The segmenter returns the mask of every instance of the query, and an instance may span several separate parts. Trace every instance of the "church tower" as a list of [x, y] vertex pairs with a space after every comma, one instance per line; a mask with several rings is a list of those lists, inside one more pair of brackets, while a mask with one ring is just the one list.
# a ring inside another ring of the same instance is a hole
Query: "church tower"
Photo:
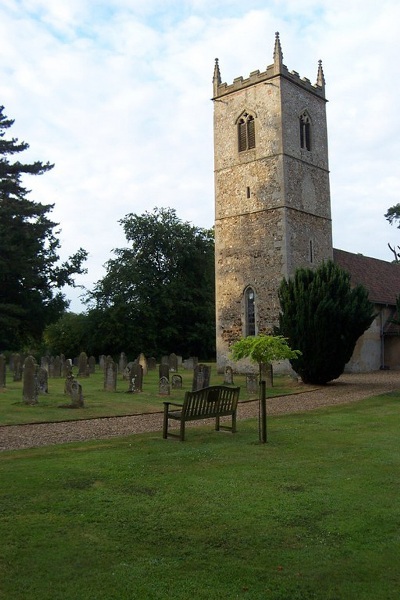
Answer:
[[241, 337], [270, 331], [278, 323], [279, 307], [277, 292], [282, 279], [292, 276], [298, 267], [315, 267], [333, 256], [328, 161], [325, 84], [321, 61], [318, 66], [316, 85], [284, 66], [280, 40], [277, 32], [272, 63], [264, 72], [254, 71], [245, 79], [238, 77], [229, 85], [222, 83], [218, 60], [216, 59], [213, 80], [214, 126], [216, 293], [217, 363], [219, 372], [232, 362], [229, 357], [230, 345]]

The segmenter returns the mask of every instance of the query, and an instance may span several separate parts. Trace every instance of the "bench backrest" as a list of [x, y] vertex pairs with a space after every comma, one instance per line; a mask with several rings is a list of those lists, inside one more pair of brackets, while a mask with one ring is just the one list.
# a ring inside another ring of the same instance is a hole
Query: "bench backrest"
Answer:
[[239, 397], [240, 387], [214, 386], [210, 386], [193, 392], [189, 391], [185, 393], [184, 402], [182, 412], [185, 417], [199, 416], [210, 417], [236, 410]]

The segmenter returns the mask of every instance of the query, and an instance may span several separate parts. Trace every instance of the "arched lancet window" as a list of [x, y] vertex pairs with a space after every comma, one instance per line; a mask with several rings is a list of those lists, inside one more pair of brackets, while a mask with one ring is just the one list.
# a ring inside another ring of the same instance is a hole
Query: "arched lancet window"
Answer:
[[303, 112], [300, 116], [299, 120], [300, 126], [300, 148], [310, 151], [311, 149], [311, 123], [310, 118], [307, 112]]
[[239, 152], [244, 151], [255, 148], [255, 124], [254, 117], [246, 112], [240, 118], [238, 122], [238, 146]]
[[245, 291], [245, 336], [253, 336], [256, 334], [255, 321], [255, 295], [254, 291], [251, 287], [247, 287]]

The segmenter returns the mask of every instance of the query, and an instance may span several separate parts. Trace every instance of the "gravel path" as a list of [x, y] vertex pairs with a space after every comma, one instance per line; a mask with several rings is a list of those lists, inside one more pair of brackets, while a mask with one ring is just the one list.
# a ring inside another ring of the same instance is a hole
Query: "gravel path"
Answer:
[[[162, 413], [144, 415], [93, 419], [70, 422], [6, 426], [0, 427], [0, 451], [29, 448], [69, 442], [98, 439], [103, 439], [151, 431], [159, 431], [161, 436], [162, 424]], [[307, 411], [318, 407], [347, 403], [375, 395], [395, 390], [400, 390], [400, 371], [380, 371], [366, 374], [343, 374], [339, 379], [324, 387], [287, 396], [283, 396], [267, 400], [267, 415]], [[239, 404], [238, 420], [258, 416], [258, 401]], [[208, 421], [189, 422], [188, 427], [203, 425]]]

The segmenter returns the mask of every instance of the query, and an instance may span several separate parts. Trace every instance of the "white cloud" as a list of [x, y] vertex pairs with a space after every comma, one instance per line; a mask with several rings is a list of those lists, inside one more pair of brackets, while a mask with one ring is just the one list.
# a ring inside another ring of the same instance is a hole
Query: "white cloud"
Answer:
[[254, 0], [242, 1], [176, 0], [92, 0], [7, 0], [0, 5], [0, 101], [9, 117], [16, 120], [11, 134], [31, 144], [25, 160], [48, 160], [56, 164], [54, 170], [44, 176], [27, 180], [32, 199], [55, 204], [53, 218], [60, 222], [63, 260], [81, 245], [90, 252], [89, 274], [79, 280], [89, 287], [104, 274], [102, 267], [112, 249], [126, 243], [118, 220], [128, 213], [141, 213], [156, 206], [173, 206], [181, 218], [206, 227], [213, 225], [213, 169], [211, 81], [215, 57], [219, 57], [223, 81], [229, 82], [272, 63], [275, 30], [280, 32], [285, 65], [315, 82], [318, 60], [322, 58], [327, 85], [329, 137], [334, 246], [390, 260], [387, 242], [397, 243], [400, 233], [383, 218], [387, 208], [399, 201], [400, 176], [398, 167], [400, 124], [398, 113], [400, 40], [396, 30], [400, 17], [400, 4], [395, 0], [333, 0], [328, 3], [321, 0]]

